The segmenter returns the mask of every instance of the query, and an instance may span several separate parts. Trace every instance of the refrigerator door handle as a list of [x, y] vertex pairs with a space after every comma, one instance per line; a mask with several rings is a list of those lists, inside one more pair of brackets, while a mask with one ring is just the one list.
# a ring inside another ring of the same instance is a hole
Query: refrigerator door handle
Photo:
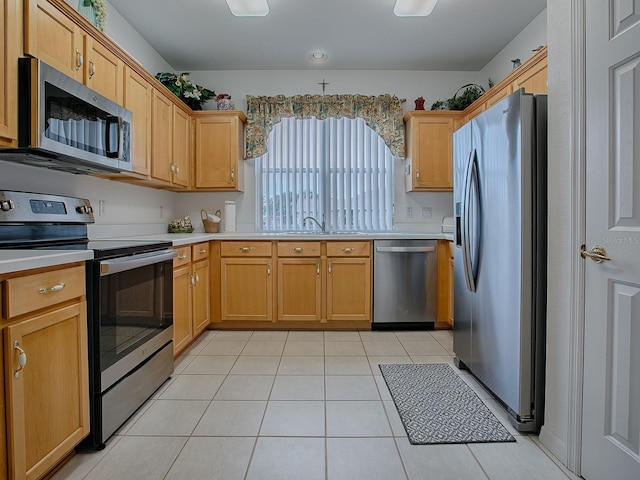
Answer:
[[[476, 290], [478, 263], [478, 255], [480, 243], [481, 221], [482, 222], [479, 195], [479, 186], [477, 156], [477, 151], [474, 149], [471, 160], [469, 184], [469, 209], [470, 213], [469, 218], [469, 231], [473, 233], [469, 237], [468, 246], [469, 244], [469, 276], [471, 287], [471, 291], [475, 292]], [[470, 208], [473, 200], [473, 209]]]
[[461, 215], [462, 219], [461, 223], [462, 227], [461, 231], [462, 235], [462, 254], [463, 268], [465, 275], [465, 282], [468, 290], [475, 293], [475, 284], [472, 271], [470, 244], [470, 231], [471, 227], [470, 220], [471, 181], [475, 154], [475, 149], [470, 152], [466, 169], [464, 185], [463, 186], [463, 198]]

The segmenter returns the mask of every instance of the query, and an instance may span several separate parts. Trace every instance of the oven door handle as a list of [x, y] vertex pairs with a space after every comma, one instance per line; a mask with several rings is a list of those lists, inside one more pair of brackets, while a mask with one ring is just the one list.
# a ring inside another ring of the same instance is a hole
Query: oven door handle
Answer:
[[117, 259], [102, 261], [100, 263], [100, 276], [104, 276], [122, 272], [170, 260], [177, 256], [177, 251], [170, 249], [144, 254], [130, 256]]

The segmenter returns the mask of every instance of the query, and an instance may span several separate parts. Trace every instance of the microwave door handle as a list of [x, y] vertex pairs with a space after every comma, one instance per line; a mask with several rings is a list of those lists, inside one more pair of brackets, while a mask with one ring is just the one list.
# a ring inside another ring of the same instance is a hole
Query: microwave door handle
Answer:
[[[108, 148], [106, 149], [107, 157], [117, 159], [121, 158], [123, 142], [123, 134], [122, 136], [123, 122], [122, 117], [118, 116], [108, 116], [107, 119], [106, 140], [106, 144]], [[111, 148], [111, 125], [117, 125], [117, 150], [112, 152]]]

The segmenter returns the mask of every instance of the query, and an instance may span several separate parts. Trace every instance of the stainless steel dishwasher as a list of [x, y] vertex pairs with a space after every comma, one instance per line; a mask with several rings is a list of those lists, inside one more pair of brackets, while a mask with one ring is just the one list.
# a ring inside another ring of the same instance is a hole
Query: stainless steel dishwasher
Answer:
[[375, 240], [374, 244], [373, 329], [415, 328], [420, 329], [430, 329], [434, 327], [436, 316], [437, 288], [437, 240]]

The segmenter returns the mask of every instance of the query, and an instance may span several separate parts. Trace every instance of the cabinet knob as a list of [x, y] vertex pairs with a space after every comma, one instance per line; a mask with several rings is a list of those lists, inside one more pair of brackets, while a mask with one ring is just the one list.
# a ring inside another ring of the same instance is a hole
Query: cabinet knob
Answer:
[[38, 290], [38, 294], [43, 294], [61, 291], [65, 288], [65, 283], [61, 283], [47, 288], [43, 287]]
[[329, 263], [328, 268], [328, 272], [329, 276], [331, 275], [332, 271], [332, 265], [333, 264]]
[[319, 279], [320, 276], [320, 264], [317, 264], [316, 274]]
[[302, 253], [304, 250], [304, 248], [302, 247], [293, 247], [293, 251], [296, 253]]
[[244, 253], [250, 252], [253, 248], [254, 247], [250, 247], [247, 246], [243, 247], [239, 247], [240, 250]]
[[346, 247], [341, 249], [343, 252], [349, 254], [349, 253], [353, 253], [355, 250], [355, 248], [350, 247]]
[[199, 274], [197, 273], [194, 274], [195, 279], [195, 283], [199, 283], [200, 279], [199, 278]]
[[234, 181], [235, 177], [235, 171], [233, 168], [231, 171], [231, 180]]
[[89, 69], [89, 78], [92, 79], [96, 72], [96, 68], [95, 64], [91, 58], [89, 61], [90, 66]]
[[271, 275], [271, 268], [270, 264], [267, 264], [267, 276], [270, 277]]
[[18, 363], [19, 367], [14, 372], [14, 377], [19, 378], [21, 371], [26, 367], [27, 361], [27, 357], [26, 353], [20, 346], [18, 341], [15, 341], [13, 345], [14, 349], [18, 352]]
[[190, 282], [191, 286], [194, 286], [196, 282], [195, 278], [193, 274], [190, 274]]
[[202, 249], [200, 250], [199, 251], [200, 254], [205, 254], [207, 252], [206, 249]]
[[187, 258], [187, 255], [185, 254], [181, 255], [178, 255], [177, 258], [179, 260], [183, 260]]
[[419, 180], [420, 179], [420, 175], [419, 171], [416, 170], [416, 180]]

